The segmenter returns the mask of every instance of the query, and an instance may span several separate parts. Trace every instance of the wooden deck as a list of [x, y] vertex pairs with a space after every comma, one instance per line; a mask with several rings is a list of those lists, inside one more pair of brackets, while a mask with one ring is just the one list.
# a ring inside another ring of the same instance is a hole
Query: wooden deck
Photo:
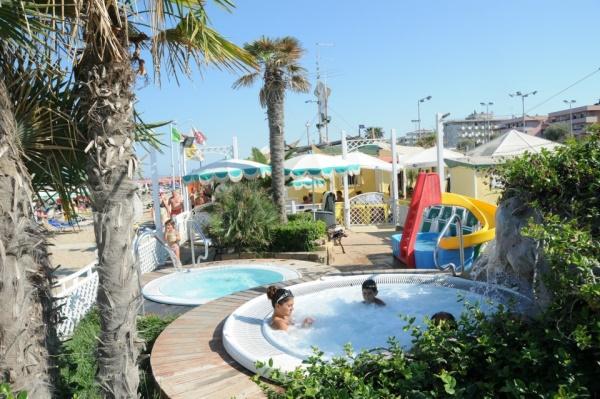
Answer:
[[[203, 305], [192, 308], [177, 319], [166, 328], [156, 341], [151, 354], [151, 364], [154, 376], [165, 396], [171, 398], [220, 398], [261, 398], [265, 397], [257, 386], [248, 378], [252, 375], [233, 360], [226, 352], [222, 343], [222, 328], [227, 316], [244, 303], [251, 299], [264, 293], [265, 287], [259, 288], [233, 294]], [[277, 284], [279, 285], [290, 285], [317, 279], [321, 275], [335, 270], [326, 265], [294, 260], [267, 260], [261, 259], [254, 262], [284, 265], [295, 268], [302, 273], [302, 278]], [[148, 274], [148, 280], [164, 275], [165, 271]], [[230, 261], [217, 264], [235, 263], [239, 262]], [[204, 264], [208, 266], [218, 263]]]

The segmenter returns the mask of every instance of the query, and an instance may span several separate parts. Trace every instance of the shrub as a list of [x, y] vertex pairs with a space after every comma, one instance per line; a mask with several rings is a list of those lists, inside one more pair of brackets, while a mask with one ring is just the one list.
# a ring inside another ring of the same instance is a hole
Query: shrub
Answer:
[[276, 208], [265, 192], [252, 182], [241, 182], [228, 186], [217, 195], [215, 207], [209, 228], [209, 235], [219, 248], [234, 248], [237, 253], [243, 250], [250, 251], [261, 251], [269, 246], [272, 228], [278, 223], [278, 216]]
[[325, 236], [326, 232], [326, 225], [322, 220], [314, 221], [310, 217], [307, 221], [304, 217], [300, 216], [293, 219], [286, 224], [282, 224], [275, 227], [272, 232], [271, 251], [278, 252], [313, 251], [316, 247], [315, 242]]
[[[94, 399], [100, 397], [95, 381], [95, 377], [97, 369], [97, 362], [96, 358], [98, 337], [100, 330], [100, 319], [97, 309], [93, 309], [78, 324], [71, 338], [63, 343], [58, 363], [59, 369], [59, 382], [58, 391], [59, 397], [74, 397], [80, 399]], [[149, 356], [154, 342], [158, 336], [174, 318], [170, 317], [164, 318], [154, 315], [138, 317], [138, 337], [142, 339], [144, 347], [140, 354], [140, 384], [138, 390], [141, 397], [157, 399], [161, 396], [156, 390], [150, 367]]]
[[14, 392], [12, 390], [11, 386], [7, 383], [0, 383], [0, 398], [3, 399], [27, 399], [28, 395], [26, 391]]

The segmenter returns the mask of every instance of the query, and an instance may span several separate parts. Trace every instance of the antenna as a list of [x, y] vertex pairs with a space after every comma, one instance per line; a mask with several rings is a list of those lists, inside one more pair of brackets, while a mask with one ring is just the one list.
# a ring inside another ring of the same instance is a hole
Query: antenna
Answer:
[[[320, 143], [329, 142], [328, 131], [328, 126], [330, 119], [328, 115], [328, 98], [331, 91], [324, 82], [321, 82], [320, 63], [320, 47], [334, 47], [333, 43], [316, 42], [317, 49], [316, 54], [316, 74], [317, 81], [316, 88], [314, 93], [317, 98], [319, 122], [316, 124], [319, 131], [319, 137]], [[325, 133], [323, 136], [322, 128], [325, 127]]]

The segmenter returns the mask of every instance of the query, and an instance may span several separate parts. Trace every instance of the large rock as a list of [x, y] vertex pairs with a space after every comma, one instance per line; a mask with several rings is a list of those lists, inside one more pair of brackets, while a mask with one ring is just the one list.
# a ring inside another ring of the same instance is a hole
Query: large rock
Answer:
[[518, 198], [510, 198], [499, 205], [496, 214], [496, 239], [490, 243], [475, 263], [472, 270], [471, 276], [474, 280], [493, 282], [514, 289], [527, 296], [533, 298], [543, 309], [547, 304], [549, 300], [549, 295], [541, 278], [547, 267], [543, 259], [542, 248], [538, 241], [522, 235], [522, 229], [528, 225], [529, 221], [540, 222], [542, 216]]

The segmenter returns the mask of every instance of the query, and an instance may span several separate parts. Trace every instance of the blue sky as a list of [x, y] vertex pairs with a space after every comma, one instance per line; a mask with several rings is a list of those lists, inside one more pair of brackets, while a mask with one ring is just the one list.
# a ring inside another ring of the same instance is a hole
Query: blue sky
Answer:
[[[530, 114], [542, 114], [564, 108], [563, 99], [575, 99], [578, 105], [596, 103], [600, 97], [600, 72], [539, 107], [535, 106], [600, 67], [600, 55], [597, 38], [600, 2], [592, 0], [559, 1], [507, 0], [501, 1], [449, 0], [395, 1], [319, 0], [288, 1], [284, 0], [238, 1], [236, 10], [230, 14], [209, 5], [213, 26], [233, 42], [242, 45], [263, 35], [271, 37], [293, 36], [300, 40], [307, 52], [301, 63], [309, 70], [309, 77], [314, 83], [317, 43], [328, 43], [334, 46], [319, 47], [322, 69], [332, 92], [330, 99], [330, 138], [339, 138], [342, 129], [355, 134], [359, 124], [396, 128], [400, 135], [415, 128], [412, 120], [417, 118], [417, 100], [430, 94], [433, 98], [421, 107], [422, 128], [433, 128], [435, 112], [451, 112], [451, 118], [462, 118], [475, 109], [481, 111], [480, 101], [494, 101], [492, 112], [501, 115], [521, 114], [521, 101], [508, 96], [509, 92], [539, 90], [537, 95], [527, 99], [526, 106]], [[230, 88], [237, 75], [213, 68], [194, 73], [192, 80], [181, 80], [180, 85], [164, 76], [161, 86], [150, 85], [137, 91], [139, 109], [147, 121], [175, 120], [184, 133], [193, 125], [205, 133], [209, 145], [229, 145], [234, 134], [239, 139], [240, 156], [247, 157], [252, 146], [263, 147], [268, 144], [268, 130], [265, 112], [258, 104], [258, 86], [236, 90]], [[306, 142], [306, 121], [311, 122], [311, 139], [316, 140], [316, 104], [304, 102], [315, 97], [310, 94], [288, 94], [286, 101], [286, 140]], [[168, 149], [159, 157], [159, 171], [162, 176], [170, 173], [170, 157]]]

